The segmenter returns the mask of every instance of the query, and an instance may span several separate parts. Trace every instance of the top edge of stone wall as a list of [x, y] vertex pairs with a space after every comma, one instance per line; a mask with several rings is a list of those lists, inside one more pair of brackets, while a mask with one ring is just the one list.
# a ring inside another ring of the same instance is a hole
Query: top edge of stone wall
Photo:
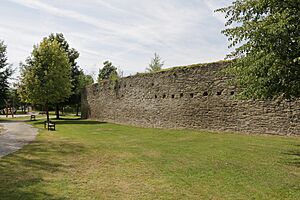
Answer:
[[[187, 70], [191, 70], [199, 68], [204, 69], [210, 68], [213, 70], [211, 71], [216, 70], [211, 67], [218, 67], [216, 68], [220, 69], [220, 67], [225, 67], [233, 61], [227, 60], [222, 60], [220, 61], [212, 62], [208, 63], [204, 63], [194, 64], [183, 66], [177, 66], [169, 68], [163, 69], [161, 71], [149, 73], [145, 72], [140, 73], [139, 71], [137, 74], [133, 75], [126, 76], [121, 78], [121, 80], [125, 80], [139, 77], [143, 77], [148, 76], [146, 77], [156, 76], [162, 74], [171, 74], [175, 72], [183, 71]], [[100, 83], [106, 83], [111, 82], [113, 81], [106, 79], [108, 80], [102, 80]], [[95, 83], [91, 85], [88, 85], [88, 87], [94, 86], [99, 84], [99, 83]]]

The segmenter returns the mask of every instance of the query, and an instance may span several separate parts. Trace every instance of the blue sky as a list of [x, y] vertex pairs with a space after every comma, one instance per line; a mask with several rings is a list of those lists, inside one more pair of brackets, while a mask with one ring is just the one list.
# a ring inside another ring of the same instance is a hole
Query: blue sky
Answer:
[[97, 75], [99, 69], [105, 60], [110, 60], [116, 66], [121, 68], [126, 75], [144, 72], [155, 52], [159, 54], [165, 62], [165, 67], [184, 65], [222, 60], [228, 52], [226, 37], [220, 33], [224, 26], [225, 21], [223, 16], [212, 11], [217, 8], [229, 5], [232, 0], [62, 0], [0, 0], [1, 9], [0, 16], [0, 37], [8, 47], [9, 62], [16, 68], [20, 62], [30, 55], [33, 45], [38, 43], [51, 33], [62, 32], [71, 46], [80, 52], [78, 63], [86, 73]]

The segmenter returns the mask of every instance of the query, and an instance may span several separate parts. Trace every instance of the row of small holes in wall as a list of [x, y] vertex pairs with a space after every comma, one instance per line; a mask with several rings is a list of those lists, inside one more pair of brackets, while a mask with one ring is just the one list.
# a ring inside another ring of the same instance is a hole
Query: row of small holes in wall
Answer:
[[[194, 93], [190, 93], [189, 96], [190, 98], [194, 98]], [[208, 92], [204, 92], [203, 95], [204, 96], [208, 96], [209, 95]], [[162, 98], [166, 98], [168, 96], [165, 94], [163, 94]], [[222, 93], [223, 92], [217, 92], [217, 94], [219, 97]], [[182, 93], [179, 95], [180, 97], [181, 98], [185, 95]], [[230, 95], [234, 95], [234, 91], [232, 91], [231, 90]], [[171, 98], [175, 98], [175, 97], [174, 93], [172, 96], [171, 94]], [[156, 96], [155, 94], [155, 98], [158, 98], [157, 94]]]
[[[127, 85], [125, 84], [123, 86], [125, 89]], [[120, 85], [118, 86], [119, 90], [122, 86]], [[151, 86], [154, 86], [154, 83], [151, 83]], [[132, 87], [131, 83], [129, 86]], [[115, 88], [116, 90], [116, 87]]]
[[[154, 86], [156, 84], [152, 83], [151, 82], [151, 86]], [[125, 89], [127, 85], [125, 84], [123, 86]], [[122, 86], [120, 85], [118, 86], [119, 90]], [[131, 83], [129, 86], [130, 87], [132, 87]], [[176, 76], [176, 75], [175, 74], [175, 76]], [[115, 88], [116, 90], [116, 87]], [[220, 95], [221, 95], [221, 94], [220, 93]]]
[[[126, 88], [126, 86], [128, 85], [124, 84], [123, 87]], [[120, 90], [121, 86], [121, 85], [119, 85], [118, 87]], [[131, 83], [129, 86], [130, 87], [132, 87]], [[117, 89], [116, 85], [114, 89]]]

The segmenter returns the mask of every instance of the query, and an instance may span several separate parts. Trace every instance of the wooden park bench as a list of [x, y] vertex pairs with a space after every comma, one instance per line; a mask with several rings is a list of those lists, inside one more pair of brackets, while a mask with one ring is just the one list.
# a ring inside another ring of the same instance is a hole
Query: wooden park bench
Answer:
[[47, 127], [48, 131], [52, 130], [55, 131], [56, 126], [55, 122], [49, 121], [44, 121], [44, 128], [46, 129]]
[[36, 119], [36, 115], [31, 115], [30, 118], [31, 121], [35, 121]]

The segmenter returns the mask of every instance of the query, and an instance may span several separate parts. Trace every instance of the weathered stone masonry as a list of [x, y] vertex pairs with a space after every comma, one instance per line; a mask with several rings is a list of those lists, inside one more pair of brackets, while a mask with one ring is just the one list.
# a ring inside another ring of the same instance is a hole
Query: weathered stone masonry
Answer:
[[143, 74], [122, 78], [118, 82], [106, 81], [86, 87], [82, 96], [82, 117], [94, 119], [102, 121], [146, 127], [167, 128], [188, 128], [205, 129], [223, 131], [233, 131], [253, 133], [265, 133], [287, 135], [300, 135], [300, 101], [287, 102], [261, 101], [239, 101], [235, 99], [236, 89], [227, 85], [228, 78], [223, 76], [220, 72], [227, 64], [223, 62], [198, 65], [187, 67], [179, 67], [170, 70], [152, 74]]

